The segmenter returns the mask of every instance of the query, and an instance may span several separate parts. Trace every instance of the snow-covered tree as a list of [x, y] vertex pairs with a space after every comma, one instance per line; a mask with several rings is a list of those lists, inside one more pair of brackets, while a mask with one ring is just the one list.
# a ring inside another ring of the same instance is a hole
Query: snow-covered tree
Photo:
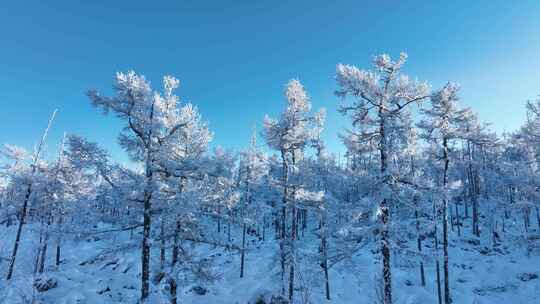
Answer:
[[250, 142], [249, 148], [241, 153], [239, 165], [239, 190], [241, 193], [240, 203], [241, 201], [240, 212], [242, 227], [241, 262], [240, 271], [240, 278], [244, 277], [246, 246], [246, 239], [247, 229], [257, 221], [262, 221], [265, 226], [266, 211], [264, 197], [264, 179], [268, 173], [267, 159], [265, 154], [257, 148], [256, 133], [253, 133]]
[[377, 147], [379, 155], [379, 192], [376, 197], [379, 202], [379, 217], [381, 221], [381, 230], [380, 237], [383, 267], [383, 281], [384, 285], [383, 300], [385, 304], [392, 303], [392, 291], [390, 253], [390, 238], [389, 234], [390, 216], [389, 205], [396, 180], [390, 157], [395, 149], [390, 141], [392, 134], [400, 130], [396, 126], [410, 104], [423, 102], [428, 96], [428, 87], [426, 83], [416, 81], [401, 73], [401, 68], [407, 58], [406, 53], [401, 53], [398, 61], [392, 61], [389, 55], [381, 55], [374, 57], [374, 71], [361, 70], [354, 66], [339, 64], [337, 68], [337, 77], [338, 89], [335, 94], [344, 99], [348, 96], [352, 97], [352, 104], [344, 105], [339, 109], [344, 115], [348, 114], [355, 130], [349, 130], [357, 143], [373, 144]]
[[[174, 93], [180, 82], [172, 76], [163, 77], [163, 94], [153, 91], [144, 76], [137, 74], [133, 71], [117, 73], [114, 89], [116, 93], [114, 97], [103, 97], [93, 89], [87, 93], [94, 106], [101, 108], [106, 113], [112, 112], [125, 122], [125, 126], [119, 137], [119, 143], [129, 155], [131, 160], [142, 165], [143, 169], [144, 182], [139, 186], [141, 190], [136, 200], [142, 204], [143, 212], [143, 233], [141, 258], [142, 262], [141, 291], [141, 301], [145, 301], [149, 295], [150, 255], [150, 244], [152, 216], [152, 200], [156, 192], [158, 173], [171, 170], [169, 163], [175, 160], [175, 156], [182, 155], [183, 150], [201, 148], [196, 145], [186, 148], [181, 146], [184, 138], [192, 136], [200, 136], [203, 147], [210, 139], [211, 135], [205, 125], [199, 127], [201, 123], [197, 111], [190, 103], [180, 107], [178, 98]], [[176, 171], [177, 167], [173, 167], [172, 172]], [[194, 134], [194, 129], [200, 133]]]
[[[304, 155], [304, 151], [316, 137], [316, 120], [310, 112], [311, 108], [311, 103], [303, 86], [298, 80], [290, 80], [286, 87], [285, 96], [288, 105], [278, 121], [266, 116], [264, 122], [264, 137], [268, 146], [280, 153], [282, 169], [281, 185], [283, 192], [281, 208], [280, 231], [280, 257], [282, 269], [282, 293], [285, 293], [285, 277], [286, 267], [289, 267], [289, 276], [288, 281], [289, 287], [288, 297], [292, 302], [294, 291], [294, 282], [296, 257], [295, 242], [298, 236], [298, 209], [296, 197], [299, 184], [298, 166]], [[290, 226], [286, 223], [290, 216]]]

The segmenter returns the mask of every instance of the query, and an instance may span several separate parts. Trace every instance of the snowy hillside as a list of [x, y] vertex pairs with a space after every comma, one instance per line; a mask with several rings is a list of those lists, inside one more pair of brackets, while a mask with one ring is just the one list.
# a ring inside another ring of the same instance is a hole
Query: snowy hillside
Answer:
[[[86, 303], [137, 303], [139, 296], [140, 274], [140, 256], [137, 243], [129, 238], [129, 232], [114, 236], [103, 234], [99, 236], [67, 241], [63, 246], [62, 260], [59, 267], [49, 266], [44, 274], [32, 275], [32, 269], [34, 257], [33, 252], [39, 240], [28, 235], [21, 249], [20, 263], [15, 278], [10, 282], [0, 280], [0, 303], [54, 303], [63, 304]], [[526, 249], [510, 239], [493, 248], [489, 246], [471, 244], [476, 238], [464, 237], [451, 242], [451, 287], [454, 292], [454, 303], [500, 304], [504, 303], [540, 303], [540, 254], [526, 257]], [[246, 273], [243, 279], [239, 278], [240, 257], [237, 251], [203, 246], [197, 250], [201, 257], [208, 257], [214, 260], [213, 266], [221, 277], [213, 283], [193, 282], [179, 287], [178, 303], [236, 304], [256, 303], [259, 296], [267, 300], [280, 289], [278, 271], [272, 262], [276, 246], [275, 241], [263, 242], [250, 236], [249, 249], [246, 259]], [[371, 251], [371, 246], [367, 246], [357, 252], [353, 258], [335, 265], [330, 271], [332, 295], [332, 301], [325, 301], [323, 281], [314, 279], [308, 287], [310, 303], [376, 303], [374, 275], [380, 271], [380, 265], [373, 261], [377, 258]], [[394, 286], [396, 293], [395, 303], [411, 304], [416, 303], [437, 303], [435, 267], [432, 261], [426, 265], [427, 287], [420, 287], [418, 267], [411, 261], [405, 261], [400, 256], [394, 264]], [[151, 303], [168, 303], [168, 290], [166, 284], [152, 284]], [[44, 292], [38, 292], [31, 285], [35, 278], [53, 278], [58, 286]], [[13, 226], [2, 231], [1, 256], [9, 255], [8, 245], [12, 242]], [[153, 251], [153, 261], [159, 265], [158, 249]], [[237, 243], [241, 235], [235, 228], [233, 242]], [[54, 265], [54, 255], [50, 254], [48, 265]], [[319, 271], [316, 264], [306, 274]], [[31, 234], [36, 227], [29, 227], [25, 234]], [[1, 270], [5, 271], [6, 262], [2, 262]], [[414, 247], [414, 239], [406, 245]], [[196, 290], [202, 286], [202, 295]]]

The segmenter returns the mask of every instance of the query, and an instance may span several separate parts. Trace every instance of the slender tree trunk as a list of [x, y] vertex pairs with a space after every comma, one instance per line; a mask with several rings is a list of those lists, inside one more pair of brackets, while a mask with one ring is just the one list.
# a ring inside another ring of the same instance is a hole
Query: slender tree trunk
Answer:
[[241, 263], [240, 272], [240, 278], [243, 278], [244, 274], [245, 253], [245, 249], [246, 233], [246, 225], [244, 221], [243, 225], [242, 240]]
[[444, 164], [443, 181], [444, 196], [443, 199], [443, 237], [444, 271], [444, 303], [447, 304], [453, 303], [452, 302], [450, 294], [449, 281], [448, 240], [448, 196], [448, 186], [448, 172], [449, 164], [448, 147], [448, 143], [446, 138], [444, 138], [443, 141]]
[[217, 223], [218, 233], [222, 232], [221, 231], [221, 211], [219, 206], [218, 205], [218, 210]]
[[285, 246], [286, 238], [286, 217], [287, 213], [288, 191], [288, 169], [285, 151], [281, 151], [282, 162], [283, 170], [282, 182], [283, 186], [282, 208], [281, 225], [280, 250], [281, 264], [281, 272], [282, 290], [282, 294], [285, 294], [285, 282], [286, 260]]
[[455, 206], [456, 222], [458, 234], [458, 236], [461, 236], [461, 229], [460, 225], [461, 227], [459, 212], [458, 204], [456, 202]]
[[538, 228], [540, 228], [540, 211], [538, 207], [535, 207], [536, 211], [536, 216]]
[[231, 217], [232, 215], [230, 211], [229, 213], [229, 217], [227, 221], [227, 230], [228, 238], [228, 242], [231, 242]]
[[56, 247], [56, 252], [55, 265], [58, 266], [59, 266], [61, 258], [61, 245], [60, 247], [61, 242], [59, 238]]
[[439, 261], [437, 258], [436, 265], [436, 274], [438, 297], [438, 303], [441, 304], [442, 304], [441, 284], [440, 279], [440, 270]]
[[295, 262], [295, 258], [294, 255], [291, 259], [291, 262], [289, 276], [289, 301], [293, 302], [294, 290], [294, 280]]
[[171, 265], [174, 267], [176, 264], [178, 260], [179, 244], [178, 236], [180, 231], [180, 221], [181, 220], [177, 219], [174, 232], [173, 240], [173, 244], [171, 258]]
[[16, 234], [16, 236], [13, 248], [9, 266], [7, 275], [6, 280], [10, 280], [12, 278], [14, 267], [19, 246], [21, 237], [22, 229], [25, 222], [28, 204], [30, 196], [32, 192], [32, 183], [28, 184], [26, 194], [23, 202], [23, 206], [20, 215], [20, 219]]
[[170, 292], [170, 304], [177, 304], [177, 284], [175, 279], [171, 278], [168, 280]]
[[44, 235], [43, 245], [41, 250], [41, 254], [39, 262], [38, 271], [39, 273], [43, 273], [44, 271], [46, 256], [48, 245], [49, 234], [48, 231], [45, 231], [45, 237]]
[[451, 213], [450, 214], [449, 220], [451, 225], [450, 226], [451, 231], [454, 232], [455, 221], [454, 218], [455, 218], [453, 212], [451, 208], [450, 208], [447, 210]]
[[39, 273], [43, 273], [44, 271], [47, 253], [49, 237], [49, 235], [50, 217], [46, 216], [48, 217], [45, 224], [44, 231], [44, 235], [39, 257], [38, 261], [39, 261], [38, 265], [37, 270]]
[[330, 292], [329, 272], [328, 265], [328, 248], [326, 233], [326, 222], [324, 214], [323, 217], [321, 221], [321, 225], [323, 229], [323, 235], [321, 240], [322, 242], [321, 246], [322, 248], [323, 266], [325, 281], [325, 285], [326, 299], [331, 301]]
[[391, 304], [392, 302], [391, 274], [390, 253], [388, 223], [389, 225], [389, 211], [386, 200], [385, 198], [381, 203], [381, 217], [383, 225], [381, 233], [382, 252], [383, 258], [383, 270], [384, 292], [384, 304]]
[[[381, 231], [381, 248], [383, 260], [383, 282], [384, 286], [383, 289], [383, 304], [392, 304], [391, 260], [389, 232], [390, 213], [389, 212], [388, 202], [385, 197], [380, 204], [380, 211], [382, 224]], [[388, 159], [387, 154], [387, 142], [385, 130], [385, 118], [382, 112], [382, 107], [379, 111], [379, 117], [380, 121], [379, 132], [381, 139], [380, 148], [380, 172], [383, 184], [387, 184], [389, 182], [387, 179], [387, 163]]]
[[34, 275], [37, 274], [40, 262], [41, 252], [41, 251], [43, 247], [43, 239], [44, 233], [43, 224], [42, 222], [39, 237], [39, 245], [38, 245], [34, 263], [34, 267], [33, 271]]
[[58, 267], [60, 263], [61, 257], [61, 247], [62, 237], [61, 226], [63, 223], [62, 211], [60, 209], [59, 214], [58, 220], [57, 222], [57, 226], [59, 231], [56, 233], [58, 233], [56, 241], [56, 248], [55, 261], [55, 265]]
[[438, 232], [437, 225], [438, 213], [438, 209], [435, 204], [435, 202], [434, 201], [433, 208], [433, 218], [434, 236], [434, 248], [437, 252], [438, 250]]
[[267, 225], [266, 220], [266, 216], [263, 216], [263, 220], [262, 235], [262, 241], [265, 242], [266, 236], [266, 227]]
[[144, 207], [143, 224], [142, 254], [141, 256], [142, 264], [141, 291], [141, 301], [143, 304], [149, 295], [149, 286], [150, 264], [150, 240], [151, 218], [151, 195], [149, 192], [145, 191]]
[[478, 196], [477, 177], [476, 179], [477, 172], [473, 168], [472, 163], [473, 159], [471, 145], [468, 141], [467, 145], [469, 161], [468, 170], [469, 177], [470, 193], [473, 203], [473, 212], [472, 216], [473, 224], [472, 226], [473, 230], [473, 234], [478, 237], [480, 236], [479, 225]]
[[296, 259], [295, 244], [294, 244], [296, 237], [296, 222], [297, 224], [296, 218], [297, 220], [296, 212], [297, 210], [293, 207], [292, 206], [291, 221], [292, 219], [291, 228], [291, 253], [290, 251], [291, 258], [290, 262], [289, 283], [289, 299], [292, 303], [293, 299], [294, 293], [294, 283], [295, 267]]
[[448, 204], [446, 198], [443, 203], [444, 204], [443, 211], [443, 246], [444, 262], [443, 266], [444, 270], [444, 288], [445, 294], [444, 296], [445, 304], [449, 304], [452, 303], [450, 295], [449, 282], [449, 273], [448, 240], [448, 223], [447, 212], [446, 212]]
[[[28, 184], [27, 189], [23, 203], [23, 206], [20, 215], [20, 219], [17, 231], [9, 266], [7, 275], [5, 280], [11, 280], [13, 273], [22, 232], [22, 229], [24, 225], [27, 213], [28, 204], [32, 191], [32, 179]], [[49, 120], [47, 127], [44, 132], [42, 138], [38, 147], [33, 157], [32, 173], [31, 176], [33, 176], [36, 170], [42, 148], [46, 139], [49, 130], [56, 115], [56, 109]]]
[[303, 209], [301, 214], [302, 216], [302, 238], [303, 238], [305, 234], [305, 230], [307, 227], [307, 219], [308, 213], [307, 209]]
[[163, 269], [165, 264], [165, 258], [166, 254], [165, 249], [166, 251], [165, 236], [165, 218], [163, 214], [161, 219], [160, 236], [160, 265], [161, 269]]
[[[422, 243], [420, 229], [420, 223], [418, 213], [418, 211], [416, 208], [415, 213], [416, 222], [417, 242], [417, 248], [419, 253], [420, 259], [420, 270], [421, 286], [425, 286], [426, 285], [424, 267], [422, 253]], [[418, 204], [416, 204], [416, 206], [418, 209]]]

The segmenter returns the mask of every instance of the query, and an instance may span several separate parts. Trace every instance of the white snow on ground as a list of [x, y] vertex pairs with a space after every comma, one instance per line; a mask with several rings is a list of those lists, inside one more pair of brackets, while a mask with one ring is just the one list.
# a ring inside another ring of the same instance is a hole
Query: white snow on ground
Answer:
[[[129, 232], [113, 235], [102, 234], [81, 240], [65, 241], [62, 250], [62, 262], [58, 270], [50, 266], [45, 276], [54, 277], [58, 282], [57, 287], [40, 294], [32, 288], [34, 254], [37, 241], [31, 225], [27, 225], [24, 232], [21, 253], [17, 260], [14, 279], [6, 283], [7, 260], [3, 259], [0, 265], [1, 274], [0, 285], [0, 303], [12, 304], [27, 303], [34, 297], [37, 303], [79, 304], [86, 303], [136, 303], [139, 297], [140, 279], [140, 256], [136, 241], [129, 242]], [[536, 253], [527, 258], [525, 249], [519, 246], [518, 239], [504, 241], [497, 249], [481, 253], [485, 245], [474, 245], [469, 243], [470, 238], [459, 238], [454, 234], [450, 245], [451, 287], [455, 303], [474, 304], [540, 303], [540, 256]], [[238, 303], [253, 303], [258, 295], [269, 295], [279, 293], [278, 264], [273, 262], [277, 246], [273, 241], [264, 243], [250, 237], [250, 250], [246, 257], [246, 273], [243, 279], [238, 278], [240, 261], [238, 252], [207, 246], [200, 246], [199, 251], [200, 256], [214, 257], [216, 270], [221, 274], [221, 279], [211, 284], [200, 285], [208, 291], [205, 295], [198, 295], [191, 290], [196, 285], [180, 286], [179, 303], [231, 304]], [[379, 265], [375, 263], [372, 246], [366, 246], [359, 251], [352, 261], [344, 261], [336, 265], [330, 272], [332, 296], [332, 301], [325, 301], [323, 286], [312, 285], [310, 293], [311, 303], [375, 303], [374, 274], [379, 271]], [[393, 273], [394, 301], [399, 304], [437, 303], [437, 294], [435, 282], [435, 271], [432, 261], [426, 265], [427, 287], [420, 287], [418, 266], [407, 263], [405, 259], [394, 258]], [[0, 229], [0, 255], [5, 258], [10, 255], [15, 226], [7, 228], [3, 225]], [[152, 295], [149, 303], [167, 303], [167, 292], [162, 285], [152, 285]], [[159, 250], [156, 244], [153, 248], [153, 265], [159, 265]], [[122, 247], [128, 247], [106, 255], [102, 259], [94, 259], [101, 253]], [[53, 265], [53, 256], [50, 252], [48, 264]], [[235, 243], [238, 239], [239, 231], [234, 230]], [[526, 277], [519, 278], [524, 274], [532, 274], [534, 278]], [[125, 244], [134, 244], [131, 248]], [[313, 265], [315, 272], [318, 265]]]

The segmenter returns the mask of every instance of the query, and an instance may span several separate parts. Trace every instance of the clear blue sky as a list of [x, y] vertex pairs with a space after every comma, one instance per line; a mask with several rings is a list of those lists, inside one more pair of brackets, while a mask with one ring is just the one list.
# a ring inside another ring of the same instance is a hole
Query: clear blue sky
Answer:
[[114, 118], [103, 116], [91, 106], [83, 92], [92, 87], [110, 94], [114, 72], [133, 69], [145, 75], [157, 86], [165, 72], [181, 79], [180, 97], [197, 105], [215, 133], [214, 144], [237, 149], [247, 146], [252, 125], [261, 123], [265, 112], [276, 117], [284, 105], [282, 94], [284, 84], [295, 76], [304, 83], [316, 108], [326, 106], [329, 117], [325, 135], [329, 148], [335, 152], [343, 148], [336, 134], [348, 123], [336, 112], [337, 98], [333, 96], [336, 63], [348, 63], [368, 68], [372, 56], [382, 52], [396, 56], [402, 50], [410, 54], [405, 72], [431, 83], [435, 89], [451, 79], [462, 84], [462, 103], [473, 107], [483, 121], [491, 122], [497, 131], [517, 129], [524, 118], [524, 102], [540, 94], [540, 1], [206, 1], [19, 1], [3, 1], [0, 5], [0, 143], [8, 142], [29, 148], [36, 143], [52, 110], [59, 108], [58, 118], [51, 134], [50, 146], [58, 142], [64, 132], [78, 133], [98, 142], [122, 162], [127, 158], [115, 142], [121, 123]]

